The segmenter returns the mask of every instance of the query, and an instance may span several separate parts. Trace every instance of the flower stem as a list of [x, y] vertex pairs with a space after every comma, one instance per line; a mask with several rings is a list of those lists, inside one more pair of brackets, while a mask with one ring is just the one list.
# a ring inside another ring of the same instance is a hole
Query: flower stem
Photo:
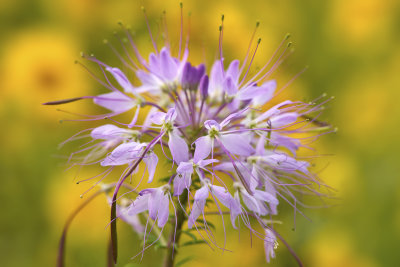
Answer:
[[[164, 267], [173, 267], [174, 265], [174, 261], [178, 252], [178, 248], [183, 226], [183, 225], [187, 218], [186, 217], [185, 211], [187, 203], [187, 194], [182, 194], [181, 198], [180, 200], [182, 204], [182, 208], [178, 208], [181, 206], [180, 205], [176, 200], [177, 213], [176, 217], [177, 215], [176, 223], [173, 224], [173, 228], [169, 237], [166, 256], [164, 260]], [[175, 231], [176, 228], [176, 233]]]

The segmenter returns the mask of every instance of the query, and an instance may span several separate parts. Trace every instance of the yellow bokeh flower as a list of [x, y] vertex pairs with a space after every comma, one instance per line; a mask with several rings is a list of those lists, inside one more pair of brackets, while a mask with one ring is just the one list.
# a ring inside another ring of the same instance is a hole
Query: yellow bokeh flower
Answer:
[[80, 96], [87, 94], [89, 85], [86, 73], [73, 62], [79, 55], [79, 45], [69, 36], [49, 31], [39, 29], [20, 32], [11, 38], [8, 42], [4, 50], [4, 54], [0, 64], [4, 77], [2, 81], [4, 100], [9, 99], [15, 100], [22, 108], [32, 116], [32, 112], [39, 112], [40, 117], [59, 115], [57, 112], [50, 112], [40, 105], [42, 103], [51, 100]]

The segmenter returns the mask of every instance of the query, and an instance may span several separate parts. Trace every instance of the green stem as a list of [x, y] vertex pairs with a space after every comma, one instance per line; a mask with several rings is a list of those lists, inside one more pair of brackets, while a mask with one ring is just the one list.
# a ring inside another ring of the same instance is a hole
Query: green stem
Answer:
[[[180, 238], [182, 233], [182, 229], [183, 225], [187, 218], [186, 217], [185, 211], [181, 208], [179, 203], [175, 200], [175, 206], [177, 209], [177, 215], [176, 224], [174, 221], [170, 236], [169, 237], [166, 256], [164, 260], [164, 267], [173, 267], [174, 265], [174, 261], [177, 255]], [[186, 191], [182, 196], [181, 201], [183, 208], [186, 209], [187, 200], [187, 196]], [[176, 235], [175, 232], [175, 227], [176, 229]], [[174, 240], [175, 242], [175, 247], [174, 244]]]

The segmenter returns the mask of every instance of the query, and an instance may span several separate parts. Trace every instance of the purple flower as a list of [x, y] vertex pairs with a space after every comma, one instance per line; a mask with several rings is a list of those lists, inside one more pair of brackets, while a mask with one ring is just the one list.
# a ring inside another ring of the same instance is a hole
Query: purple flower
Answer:
[[229, 116], [223, 120], [220, 124], [214, 120], [208, 120], [204, 122], [204, 126], [208, 131], [208, 135], [199, 138], [195, 141], [196, 149], [194, 155], [194, 161], [207, 158], [211, 152], [214, 148], [216, 139], [229, 153], [244, 156], [248, 156], [254, 153], [254, 149], [249, 143], [243, 136], [242, 134], [231, 131], [222, 131], [223, 128], [229, 124], [231, 120], [240, 115], [240, 113], [234, 113]]
[[[222, 250], [207, 223], [209, 215], [229, 216], [234, 229], [246, 228], [255, 236], [263, 239], [267, 261], [275, 257], [276, 239], [277, 234], [272, 227], [280, 203], [286, 202], [301, 214], [299, 207], [307, 207], [298, 196], [307, 195], [324, 196], [319, 191], [324, 185], [313, 171], [311, 157], [302, 159], [298, 148], [311, 149], [310, 144], [320, 136], [331, 131], [330, 125], [316, 120], [328, 99], [322, 97], [310, 102], [291, 101], [287, 100], [277, 104], [272, 100], [283, 88], [271, 76], [286, 56], [287, 50], [281, 48], [288, 44], [285, 38], [277, 52], [283, 51], [275, 63], [268, 62], [257, 70], [253, 70], [252, 62], [255, 56], [249, 53], [252, 43], [243, 60], [223, 58], [222, 42], [219, 46], [219, 57], [210, 67], [203, 63], [195, 66], [189, 58], [189, 48], [182, 46], [183, 32], [176, 49], [167, 40], [160, 50], [150, 31], [150, 36], [154, 49], [146, 61], [139, 51], [132, 36], [126, 30], [128, 43], [121, 42], [124, 52], [133, 51], [125, 57], [118, 54], [124, 68], [112, 67], [92, 56], [83, 56], [100, 66], [103, 77], [93, 76], [109, 91], [95, 96], [86, 96], [45, 103], [49, 105], [62, 104], [83, 99], [92, 99], [94, 103], [109, 110], [108, 114], [96, 116], [90, 115], [83, 120], [108, 121], [95, 128], [84, 130], [67, 140], [71, 141], [90, 138], [79, 151], [72, 153], [69, 160], [74, 165], [98, 164], [106, 167], [96, 184], [100, 182], [111, 173], [119, 170], [118, 165], [125, 168], [114, 185], [115, 189], [111, 199], [111, 217], [112, 249], [116, 247], [116, 216], [138, 229], [141, 225], [137, 214], [146, 213], [144, 217], [153, 222], [150, 231], [158, 232], [158, 238], [152, 243], [163, 241], [163, 229], [170, 220], [173, 229], [169, 238], [168, 249], [174, 248], [179, 241], [186, 219], [189, 230], [194, 227], [204, 239]], [[128, 112], [133, 116], [128, 122], [119, 121], [122, 116], [116, 116]], [[265, 238], [253, 226], [257, 222], [265, 229]], [[128, 207], [123, 201], [128, 197], [134, 202]], [[146, 180], [150, 183], [158, 184], [162, 182], [163, 186], [143, 185]], [[146, 225], [143, 236], [145, 245], [148, 237]], [[223, 22], [220, 28], [220, 43], [223, 40]], [[144, 187], [133, 201], [132, 194], [137, 194], [136, 189]], [[121, 187], [128, 191], [120, 200]], [[127, 179], [135, 186], [126, 183]], [[157, 166], [160, 176], [156, 175]], [[165, 167], [163, 173], [160, 164]]]
[[234, 228], [236, 228], [235, 221], [237, 216], [241, 214], [241, 207], [239, 202], [233, 198], [229, 192], [224, 188], [220, 186], [212, 185], [208, 179], [204, 179], [203, 182], [203, 186], [198, 190], [196, 192], [194, 199], [193, 207], [188, 220], [188, 227], [192, 228], [195, 223], [196, 219], [202, 214], [204, 214], [204, 209], [206, 201], [210, 193], [217, 199], [226, 207], [230, 210], [231, 217], [231, 221]]
[[168, 221], [169, 211], [169, 198], [168, 193], [169, 187], [170, 186], [166, 185], [161, 187], [145, 189], [141, 191], [135, 201], [131, 204], [129, 208], [128, 215], [133, 216], [137, 214], [141, 213], [147, 210], [149, 211], [149, 217], [154, 220], [157, 220], [158, 227], [163, 228]]
[[275, 249], [276, 249], [278, 245], [275, 234], [270, 230], [266, 228], [265, 230], [264, 247], [266, 259], [266, 260], [269, 264], [271, 258], [275, 258]]
[[142, 70], [138, 70], [136, 73], [142, 84], [136, 91], [140, 93], [147, 92], [154, 94], [158, 94], [162, 89], [170, 87], [175, 87], [180, 81], [182, 74], [188, 55], [188, 50], [185, 50], [184, 56], [182, 60], [172, 57], [168, 48], [164, 47], [159, 54], [150, 53], [148, 64], [144, 67], [146, 67], [147, 71]]

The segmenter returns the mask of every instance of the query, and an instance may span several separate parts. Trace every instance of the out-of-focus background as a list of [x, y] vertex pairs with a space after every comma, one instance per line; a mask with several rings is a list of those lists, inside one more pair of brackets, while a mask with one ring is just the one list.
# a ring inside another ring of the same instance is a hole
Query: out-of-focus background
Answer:
[[[285, 92], [292, 99], [313, 99], [324, 93], [337, 97], [326, 106], [324, 118], [339, 128], [338, 133], [323, 137], [316, 145], [321, 156], [320, 175], [328, 184], [337, 189], [337, 200], [329, 201], [331, 208], [304, 210], [311, 221], [297, 215], [296, 230], [293, 232], [293, 213], [290, 207], [282, 207], [280, 218], [284, 223], [279, 230], [307, 266], [319, 267], [324, 266], [397, 266], [400, 261], [398, 250], [400, 246], [400, 107], [400, 3], [394, 0], [343, 0], [315, 1], [308, 0], [184, 1], [184, 16], [187, 24], [187, 13], [191, 12], [191, 57], [197, 64], [204, 58], [210, 63], [217, 51], [218, 29], [221, 14], [225, 14], [224, 51], [226, 59], [243, 58], [256, 21], [262, 22], [257, 34], [262, 40], [254, 65], [259, 66], [266, 62], [286, 33], [291, 32], [295, 51], [278, 72], [277, 79], [282, 85], [307, 65], [309, 69], [296, 80]], [[162, 12], [166, 11], [172, 45], [176, 51], [179, 29], [179, 1], [95, 0], [52, 0], [12, 1], [2, 0], [0, 4], [0, 115], [2, 127], [0, 133], [0, 200], [2, 212], [0, 226], [0, 266], [54, 266], [62, 227], [69, 213], [83, 201], [79, 196], [90, 187], [90, 183], [75, 185], [73, 171], [65, 171], [65, 160], [59, 156], [68, 154], [68, 150], [57, 150], [57, 145], [76, 132], [89, 127], [84, 122], [58, 122], [70, 116], [51, 107], [41, 106], [42, 102], [108, 91], [92, 80], [85, 70], [74, 63], [80, 52], [93, 53], [99, 58], [112, 65], [118, 65], [115, 54], [102, 42], [105, 37], [118, 47], [118, 40], [113, 37], [113, 30], [119, 30], [118, 20], [131, 26], [140, 49], [145, 54], [152, 49], [140, 5], [145, 5], [153, 32], [157, 32]], [[100, 197], [88, 206], [72, 224], [68, 238], [67, 251], [67, 266], [106, 266], [107, 227], [109, 212], [105, 198]], [[228, 229], [228, 248], [234, 252], [211, 251], [206, 245], [190, 246], [180, 251], [179, 258], [194, 257], [186, 266], [264, 266], [265, 262], [262, 243], [254, 238], [252, 247], [246, 232], [242, 232], [239, 240], [237, 232]], [[129, 259], [139, 251], [139, 241], [129, 227], [120, 223], [120, 266], [135, 266], [141, 261]], [[280, 244], [270, 266], [295, 266], [294, 262], [284, 245]], [[143, 256], [142, 266], [159, 266], [164, 252], [151, 249]], [[62, 108], [79, 113], [92, 114], [96, 111], [90, 101], [71, 104]], [[82, 176], [90, 176], [91, 169], [82, 172]], [[217, 233], [218, 238], [223, 242], [223, 233]]]

